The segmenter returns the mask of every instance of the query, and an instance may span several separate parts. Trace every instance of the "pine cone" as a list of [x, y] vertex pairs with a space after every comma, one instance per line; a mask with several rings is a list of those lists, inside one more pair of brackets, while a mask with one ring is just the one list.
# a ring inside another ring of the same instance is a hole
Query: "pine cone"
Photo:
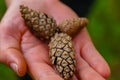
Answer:
[[28, 8], [29, 7], [26, 7], [22, 5], [20, 7], [20, 11], [22, 16], [25, 21], [25, 22], [30, 30], [31, 30], [32, 33], [40, 39], [43, 40], [50, 40], [51, 37], [55, 34], [57, 27], [56, 28], [57, 24], [56, 26], [56, 21], [51, 17], [47, 15], [46, 14], [41, 12], [39, 14], [38, 12]]
[[75, 59], [75, 51], [74, 51], [71, 39], [71, 37], [65, 33], [56, 33], [54, 37], [53, 36], [49, 44], [49, 50], [50, 50], [49, 54], [52, 64], [54, 64], [56, 68], [56, 70], [60, 73], [61, 77], [62, 77], [66, 80], [73, 76], [75, 71], [75, 62], [76, 64]]
[[71, 19], [67, 19], [60, 23], [58, 26], [62, 32], [66, 33], [71, 36], [75, 36], [82, 28], [86, 26], [88, 22], [87, 18], [75, 18]]

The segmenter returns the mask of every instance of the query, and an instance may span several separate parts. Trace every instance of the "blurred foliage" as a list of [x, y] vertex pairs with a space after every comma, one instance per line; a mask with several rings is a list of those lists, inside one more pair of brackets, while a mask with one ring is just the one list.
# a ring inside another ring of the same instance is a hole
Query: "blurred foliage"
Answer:
[[9, 68], [6, 66], [2, 64], [0, 64], [0, 80], [9, 80], [7, 79], [12, 80], [17, 80], [17, 77], [16, 77], [14, 72]]
[[[107, 61], [110, 66], [111, 70], [111, 75], [109, 79], [107, 80], [120, 80], [120, 75], [119, 77], [120, 72], [119, 67], [120, 69], [120, 62], [119, 64], [120, 58], [120, 46], [120, 14], [120, 0], [96, 0], [96, 1], [92, 7], [90, 11], [90, 13], [88, 17], [90, 22], [88, 26], [88, 30], [93, 41], [97, 49], [101, 54]], [[7, 67], [4, 65], [0, 64], [0, 72], [3, 72], [1, 73], [0, 74], [0, 80], [17, 80], [15, 76], [13, 75], [15, 75], [12, 70], [11, 70]], [[2, 17], [5, 12], [6, 8], [4, 1], [5, 0], [0, 0], [0, 18]]]
[[90, 22], [88, 26], [88, 30], [90, 34], [93, 41], [93, 42], [98, 50], [103, 56], [106, 59], [110, 66], [111, 70], [111, 75], [109, 79], [107, 80], [120, 80], [120, 75], [119, 77], [120, 71], [119, 72], [120, 65], [120, 61], [119, 63], [120, 59], [119, 60], [120, 56], [120, 46], [119, 48], [120, 44], [120, 8], [119, 10], [120, 6], [120, 0], [96, 0], [96, 1], [91, 9], [91, 11], [89, 15], [89, 20]]
[[6, 10], [5, 0], [4, 2], [4, 0], [0, 0], [0, 19], [1, 19]]

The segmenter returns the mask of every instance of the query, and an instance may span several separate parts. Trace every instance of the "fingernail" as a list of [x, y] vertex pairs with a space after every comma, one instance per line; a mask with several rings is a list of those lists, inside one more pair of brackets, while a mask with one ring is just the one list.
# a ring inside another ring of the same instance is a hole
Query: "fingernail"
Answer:
[[15, 63], [11, 63], [10, 66], [17, 74], [19, 74], [18, 69], [18, 65]]

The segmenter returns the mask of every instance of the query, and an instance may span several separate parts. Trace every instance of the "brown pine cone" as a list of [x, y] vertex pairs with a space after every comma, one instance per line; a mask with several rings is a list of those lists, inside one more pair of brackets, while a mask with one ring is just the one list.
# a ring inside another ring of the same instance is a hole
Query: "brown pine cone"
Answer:
[[88, 22], [87, 18], [74, 18], [72, 19], [67, 19], [62, 22], [59, 24], [58, 25], [58, 26], [62, 32], [66, 33], [71, 36], [73, 37], [74, 36], [84, 27], [88, 24]]
[[73, 76], [75, 71], [75, 62], [76, 64], [75, 59], [75, 52], [72, 44], [71, 37], [65, 33], [56, 33], [54, 37], [53, 36], [49, 44], [49, 54], [52, 64], [54, 64], [56, 68], [56, 70], [60, 73], [61, 77], [62, 77], [66, 80]]
[[29, 7], [26, 7], [22, 5], [20, 7], [20, 11], [22, 16], [25, 21], [25, 22], [30, 30], [31, 30], [32, 33], [40, 39], [43, 40], [50, 40], [51, 37], [55, 34], [57, 27], [56, 22], [53, 18], [49, 16], [44, 13], [40, 12], [38, 14], [38, 12], [28, 8]]

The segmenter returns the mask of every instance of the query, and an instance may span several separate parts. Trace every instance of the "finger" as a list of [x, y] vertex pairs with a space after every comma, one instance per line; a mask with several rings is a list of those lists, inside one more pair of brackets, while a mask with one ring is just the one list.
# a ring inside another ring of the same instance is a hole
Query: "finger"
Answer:
[[79, 80], [75, 74], [70, 80]]
[[80, 33], [74, 40], [77, 50], [80, 50], [76, 52], [80, 52], [80, 54], [86, 62], [98, 72], [104, 77], [107, 78], [110, 74], [110, 70], [107, 63], [104, 59], [95, 48], [93, 44], [92, 43], [92, 42], [89, 37], [87, 31], [86, 33], [86, 29], [83, 29]]
[[8, 29], [8, 27], [1, 25], [0, 28], [0, 62], [1, 62], [9, 66], [20, 76], [24, 75], [26, 71], [26, 64], [24, 58], [21, 53], [20, 50], [20, 45], [19, 40], [15, 38], [16, 33], [12, 35], [12, 33], [10, 33], [15, 31], [14, 30], [13, 28], [12, 31], [10, 32]]
[[76, 54], [77, 64], [77, 73], [76, 73], [78, 76], [80, 80], [105, 80], [103, 77], [92, 68], [88, 65], [90, 64], [85, 63], [87, 62], [85, 61], [80, 57], [79, 53]]
[[59, 75], [55, 73], [56, 72], [52, 69], [53, 68], [45, 63], [37, 62], [35, 62], [29, 65], [29, 70], [31, 74], [35, 80], [63, 80]]
[[[58, 23], [59, 23], [66, 19], [78, 17], [76, 13], [71, 9], [67, 6], [61, 2], [59, 1], [57, 2], [56, 0], [55, 5], [54, 3], [51, 4], [48, 4], [47, 8], [48, 9], [44, 11], [47, 11], [44, 13], [47, 13], [52, 16], [54, 17], [57, 22]], [[52, 5], [52, 4], [54, 4], [54, 5]], [[51, 7], [53, 8], [50, 8]]]
[[13, 48], [8, 48], [10, 49], [0, 50], [1, 55], [0, 53], [0, 62], [1, 62], [9, 66], [20, 76], [21, 76], [25, 75], [26, 69], [26, 64], [24, 58], [19, 51]]
[[[28, 50], [22, 50], [24, 51], [24, 55], [28, 64], [29, 71], [32, 76], [35, 80], [64, 80], [59, 76], [57, 75], [50, 64], [49, 60], [50, 62], [48, 55], [48, 50], [46, 49], [47, 47], [39, 41], [37, 41], [34, 39], [29, 37], [29, 39], [33, 40], [32, 41], [34, 40], [37, 42], [35, 43], [33, 42], [32, 44], [31, 41], [30, 41], [26, 42], [28, 43], [22, 42], [27, 45], [33, 45], [29, 48], [31, 49], [25, 48]], [[22, 46], [25, 47], [25, 45]]]

